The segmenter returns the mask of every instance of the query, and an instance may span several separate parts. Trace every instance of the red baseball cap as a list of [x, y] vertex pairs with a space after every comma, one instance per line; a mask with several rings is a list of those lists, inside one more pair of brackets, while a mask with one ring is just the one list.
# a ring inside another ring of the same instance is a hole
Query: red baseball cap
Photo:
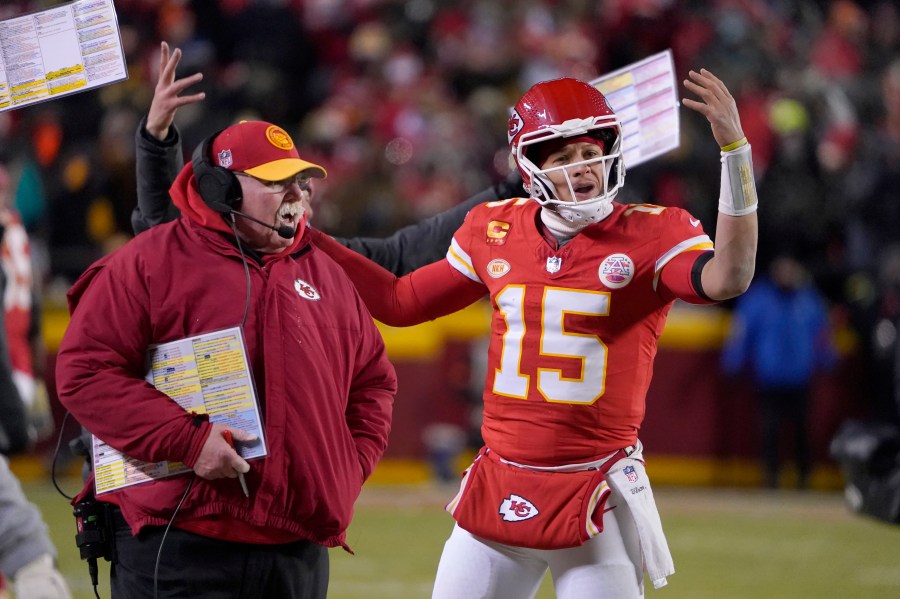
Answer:
[[256, 178], [268, 181], [280, 181], [307, 170], [310, 177], [324, 178], [328, 175], [323, 167], [301, 159], [294, 143], [286, 131], [277, 125], [262, 121], [242, 121], [225, 129], [214, 138], [212, 145], [212, 164], [238, 172], [243, 172]]

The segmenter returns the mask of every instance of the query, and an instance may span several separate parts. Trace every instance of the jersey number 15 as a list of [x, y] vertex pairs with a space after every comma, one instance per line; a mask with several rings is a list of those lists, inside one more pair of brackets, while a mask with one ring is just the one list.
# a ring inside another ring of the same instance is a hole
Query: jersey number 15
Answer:
[[607, 316], [609, 312], [610, 294], [605, 292], [548, 287], [544, 289], [539, 315], [525, 313], [525, 285], [509, 285], [496, 295], [495, 300], [506, 324], [506, 331], [503, 336], [499, 369], [495, 370], [493, 393], [526, 400], [531, 383], [531, 375], [521, 373], [522, 354], [527, 350], [524, 341], [528, 324], [540, 323], [540, 341], [536, 363], [540, 364], [540, 357], [545, 356], [568, 358], [580, 362], [580, 378], [566, 378], [560, 369], [538, 367], [536, 371], [536, 389], [547, 402], [591, 404], [601, 397], [605, 390], [607, 345], [595, 335], [565, 330], [565, 315], [570, 314], [593, 316]]

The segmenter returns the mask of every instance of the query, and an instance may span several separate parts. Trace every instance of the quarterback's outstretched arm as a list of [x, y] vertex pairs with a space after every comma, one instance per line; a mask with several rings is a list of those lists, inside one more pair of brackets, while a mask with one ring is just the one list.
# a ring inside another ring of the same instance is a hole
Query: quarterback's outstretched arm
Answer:
[[722, 177], [715, 240], [715, 254], [704, 267], [701, 276], [701, 283], [704, 293], [711, 299], [720, 301], [736, 297], [748, 289], [754, 273], [758, 238], [757, 208], [758, 204], [750, 154], [750, 146], [743, 133], [735, 101], [723, 82], [704, 68], [699, 73], [692, 70], [684, 84], [686, 88], [699, 96], [700, 101], [687, 98], [682, 99], [683, 104], [705, 116], [710, 123], [713, 135], [721, 149]]
[[457, 205], [437, 214], [402, 228], [386, 238], [369, 238], [365, 237], [345, 238], [337, 238], [338, 242], [373, 261], [399, 277], [431, 263], [443, 258], [455, 232], [461, 226], [466, 215], [470, 209], [481, 203], [519, 197], [522, 193], [522, 181], [516, 171], [506, 179], [468, 198]]
[[353, 251], [318, 230], [310, 228], [310, 233], [313, 243], [339, 263], [354, 284], [361, 297], [374, 318], [387, 325], [400, 327], [411, 326], [455, 312], [473, 303], [488, 292], [485, 287], [462, 276], [444, 259], [427, 265], [399, 278], [372, 261]]

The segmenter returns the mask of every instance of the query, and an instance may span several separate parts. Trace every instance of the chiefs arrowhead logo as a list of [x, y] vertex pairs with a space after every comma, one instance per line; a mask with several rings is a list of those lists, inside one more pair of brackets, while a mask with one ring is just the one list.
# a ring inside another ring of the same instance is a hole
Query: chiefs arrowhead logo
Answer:
[[298, 278], [294, 283], [294, 287], [299, 296], [310, 301], [318, 301], [321, 297], [318, 291], [308, 283]]
[[517, 111], [514, 108], [511, 112], [508, 122], [508, 143], [511, 143], [513, 139], [524, 127], [524, 121]]
[[511, 493], [509, 497], [502, 500], [499, 510], [503, 520], [509, 522], [513, 522], [527, 520], [536, 517], [539, 513], [537, 507], [528, 500], [520, 496]]

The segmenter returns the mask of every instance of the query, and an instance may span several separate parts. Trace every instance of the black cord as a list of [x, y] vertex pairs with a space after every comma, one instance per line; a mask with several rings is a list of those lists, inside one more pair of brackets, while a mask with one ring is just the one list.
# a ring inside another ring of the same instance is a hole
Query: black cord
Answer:
[[98, 581], [99, 575], [98, 571], [97, 558], [92, 558], [88, 560], [89, 574], [91, 578], [94, 594], [96, 599], [100, 599], [98, 588]]
[[[196, 473], [192, 473], [189, 484], [176, 507], [171, 518], [166, 527], [161, 540], [154, 568], [154, 599], [158, 599], [158, 573], [161, 556], [166, 537], [196, 478]], [[235, 235], [236, 243], [240, 253], [245, 272], [246, 280], [246, 295], [245, 308], [241, 324], [241, 329], [243, 329], [246, 322], [249, 311], [250, 303], [251, 283], [249, 267], [247, 261], [236, 227], [235, 218], [232, 213], [230, 220], [231, 227]]]
[[[245, 271], [246, 285], [246, 290], [245, 307], [240, 327], [244, 328], [249, 312], [251, 297], [251, 278], [246, 256], [236, 226], [236, 220], [234, 214], [230, 214], [229, 223], [235, 236], [236, 244], [240, 254]], [[158, 599], [158, 573], [161, 556], [166, 537], [196, 478], [196, 473], [192, 473], [189, 483], [164, 531], [160, 544], [154, 568], [154, 599]]]
[[59, 486], [56, 476], [56, 469], [59, 453], [66, 424], [70, 415], [70, 411], [66, 411], [61, 424], [57, 442], [54, 452], [51, 467], [51, 480], [53, 485], [60, 494], [67, 499], [71, 500], [74, 498], [66, 494]]
[[236, 221], [235, 216], [232, 212], [230, 215], [230, 221], [229, 223], [233, 231], [238, 249], [240, 253], [245, 272], [246, 282], [246, 289], [245, 308], [240, 327], [243, 330], [248, 316], [251, 297], [251, 283], [249, 267], [247, 261], [236, 226]]
[[158, 599], [158, 573], [163, 547], [168, 533], [176, 517], [188, 494], [191, 489], [196, 478], [196, 473], [192, 473], [189, 483], [185, 491], [175, 509], [164, 531], [160, 544], [154, 567], [153, 592], [154, 599]]

